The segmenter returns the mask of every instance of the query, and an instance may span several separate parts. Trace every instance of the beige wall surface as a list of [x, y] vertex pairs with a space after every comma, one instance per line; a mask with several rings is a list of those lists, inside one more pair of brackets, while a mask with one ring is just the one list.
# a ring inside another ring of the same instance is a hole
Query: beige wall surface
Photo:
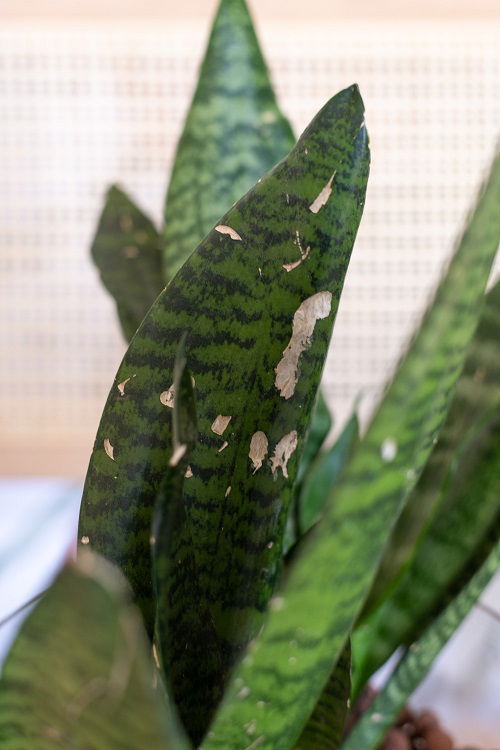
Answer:
[[[116, 21], [89, 18], [84, 24], [61, 18], [61, 2], [14, 0], [0, 10], [50, 9], [59, 22], [28, 17], [0, 23], [0, 317], [0, 474], [84, 476], [99, 417], [114, 373], [124, 350], [113, 306], [89, 260], [88, 249], [107, 183], [120, 182], [159, 225], [166, 183], [215, 3], [205, 0], [202, 17], [159, 23], [146, 19], [132, 24], [130, 14], [140, 3], [121, 2], [122, 13]], [[363, 20], [297, 22], [298, 3], [286, 2], [287, 21], [265, 19], [278, 2], [253, 0], [252, 4], [281, 105], [298, 134], [332, 94], [356, 80], [363, 92], [372, 147], [372, 167], [366, 207], [346, 285], [323, 383], [339, 428], [358, 396], [364, 423], [453, 246], [453, 242], [497, 139], [500, 120], [500, 23], [488, 21]], [[326, 4], [308, 0], [311, 14]], [[87, 13], [98, 4], [78, 2]], [[184, 0], [182, 9], [195, 8], [194, 0]], [[107, 1], [102, 9], [118, 8], [118, 3]], [[162, 1], [164, 12], [175, 4]]]
[[[435, 19], [500, 17], [500, 0], [351, 0], [347, 3], [343, 0], [260, 0], [250, 0], [251, 9], [261, 18], [312, 19], [324, 18], [332, 20], [336, 18], [431, 18]], [[48, 19], [69, 18], [146, 18], [163, 17], [201, 19], [210, 15], [216, 7], [216, 0], [128, 0], [0, 0], [0, 18], [44, 18]]]

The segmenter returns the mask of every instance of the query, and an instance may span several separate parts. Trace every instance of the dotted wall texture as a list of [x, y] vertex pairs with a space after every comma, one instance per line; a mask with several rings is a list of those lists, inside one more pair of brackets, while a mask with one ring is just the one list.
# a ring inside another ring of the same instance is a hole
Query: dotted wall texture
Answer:
[[[193, 88], [206, 30], [199, 24], [162, 23], [105, 24], [91, 26], [4, 24], [0, 32], [0, 312], [0, 438], [32, 445], [54, 440], [91, 444], [104, 401], [124, 348], [111, 303], [90, 262], [88, 248], [106, 186], [111, 181], [122, 183], [156, 220], [160, 220], [166, 183], [182, 122]], [[356, 80], [364, 97], [372, 149], [372, 170], [365, 213], [348, 276], [325, 375], [325, 388], [339, 427], [358, 396], [365, 421], [440, 273], [495, 146], [500, 120], [500, 68], [499, 25], [484, 23], [359, 23], [284, 24], [261, 27], [262, 40], [282, 106], [298, 134], [330, 95]]]

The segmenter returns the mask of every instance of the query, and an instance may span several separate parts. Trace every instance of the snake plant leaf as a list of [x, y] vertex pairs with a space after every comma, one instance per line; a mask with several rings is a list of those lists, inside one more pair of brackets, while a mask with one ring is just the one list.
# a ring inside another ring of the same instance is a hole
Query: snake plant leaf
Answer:
[[485, 558], [500, 534], [500, 409], [498, 409], [495, 422], [489, 426], [486, 439], [482, 436], [482, 449], [478, 457], [476, 446], [471, 447], [476, 456], [471, 470], [466, 456], [448, 491], [442, 499], [418, 546], [414, 557], [392, 592], [354, 634], [353, 641], [355, 664], [353, 695], [357, 695], [372, 673], [388, 659], [398, 646], [410, 644], [419, 637], [427, 625], [441, 610], [446, 602], [460, 587], [480, 561]]
[[359, 440], [359, 423], [356, 414], [353, 414], [344, 427], [336, 442], [329, 451], [319, 456], [311, 468], [303, 483], [299, 500], [299, 528], [302, 536], [320, 519], [327, 496], [339, 482], [343, 472]]
[[146, 648], [146, 637], [138, 613], [128, 602], [123, 578], [105, 562], [88, 553], [81, 556], [78, 564], [66, 568], [25, 622], [7, 659], [0, 682], [0, 734], [2, 750], [51, 750], [55, 747], [92, 748], [96, 750], [187, 750], [187, 745], [167, 704], [152, 687], [156, 675]]
[[173, 455], [177, 452], [179, 459], [174, 466], [168, 466], [160, 485], [154, 513], [152, 539], [153, 569], [156, 603], [155, 643], [164, 674], [181, 719], [194, 745], [201, 740], [214, 710], [222, 697], [223, 681], [219, 678], [214, 682], [213, 675], [220, 676], [221, 667], [217, 652], [206, 652], [207, 645], [216, 641], [209, 609], [198, 586], [192, 535], [183, 499], [183, 483], [190, 480], [191, 470], [188, 461], [197, 439], [196, 409], [192, 378], [187, 368], [184, 341], [180, 342], [174, 366]]
[[339, 660], [328, 681], [315, 708], [304, 729], [296, 745], [294, 750], [337, 750], [341, 743], [344, 732], [346, 718], [349, 704], [351, 667], [351, 648], [349, 640], [341, 653]]
[[283, 528], [297, 463], [319, 382], [346, 271], [363, 208], [369, 163], [368, 141], [363, 116], [363, 104], [356, 85], [334, 96], [314, 119], [292, 151], [222, 218], [155, 302], [130, 344], [110, 393], [98, 431], [84, 491], [79, 531], [96, 549], [119, 565], [129, 579], [151, 632], [153, 613], [149, 542], [153, 508], [171, 444], [170, 403], [174, 359], [178, 340], [186, 333], [186, 353], [196, 385], [199, 440], [189, 459], [193, 474], [184, 484], [183, 496], [191, 527], [196, 530], [195, 551], [200, 588], [208, 601], [224, 661], [228, 667], [259, 625], [280, 565]]
[[426, 675], [433, 662], [475, 603], [500, 566], [500, 544], [498, 540], [489, 555], [475, 574], [434, 622], [428, 627], [419, 640], [414, 643], [399, 664], [383, 690], [377, 697], [369, 709], [361, 718], [342, 745], [342, 750], [377, 750], [386, 732], [394, 722], [410, 696]]
[[477, 329], [469, 348], [464, 368], [458, 383], [453, 401], [435, 447], [415, 489], [397, 522], [380, 564], [374, 584], [365, 606], [365, 614], [371, 611], [396, 581], [410, 561], [419, 537], [444, 496], [450, 497], [446, 504], [453, 502], [453, 489], [461, 486], [467, 473], [474, 469], [475, 464], [490, 439], [492, 429], [500, 409], [500, 351], [498, 345], [500, 326], [500, 281], [486, 295], [484, 309]]
[[92, 258], [100, 273], [103, 284], [115, 300], [118, 314], [123, 333], [127, 341], [131, 339], [151, 305], [165, 285], [162, 266], [162, 248], [161, 238], [152, 222], [122, 189], [113, 184], [108, 191], [91, 248]]
[[198, 83], [178, 146], [165, 206], [165, 244], [164, 263], [166, 275], [171, 278], [218, 220], [253, 184], [291, 149], [295, 142], [291, 127], [278, 108], [266, 65], [262, 55], [245, 0], [221, 0], [202, 65]]
[[321, 389], [318, 389], [317, 398], [308, 432], [304, 441], [304, 446], [299, 459], [297, 473], [294, 488], [293, 497], [288, 514], [283, 544], [283, 554], [285, 556], [302, 535], [300, 530], [299, 503], [302, 485], [307, 474], [318, 455], [332, 427], [332, 418]]
[[[449, 405], [466, 351], [479, 318], [485, 287], [498, 244], [500, 229], [500, 158], [494, 164], [465, 233], [418, 332], [366, 434], [329, 499], [323, 515], [296, 560], [280, 595], [274, 599], [263, 631], [253, 644], [249, 660], [240, 662], [204, 745], [204, 750], [237, 750], [245, 739], [243, 727], [253, 720], [258, 750], [288, 750], [298, 737], [335, 665], [367, 595], [390, 530], [424, 466]], [[294, 707], [284, 712], [283, 705]]]

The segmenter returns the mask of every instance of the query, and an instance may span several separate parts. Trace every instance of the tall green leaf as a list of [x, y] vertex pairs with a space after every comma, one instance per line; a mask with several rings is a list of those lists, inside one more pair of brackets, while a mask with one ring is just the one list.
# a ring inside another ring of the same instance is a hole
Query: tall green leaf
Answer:
[[365, 611], [370, 611], [403, 571], [403, 567], [408, 564], [415, 549], [418, 538], [428, 524], [437, 505], [447, 496], [446, 506], [453, 502], [453, 494], [463, 483], [465, 476], [475, 469], [475, 465], [490, 440], [492, 429], [500, 409], [500, 350], [498, 345], [500, 326], [500, 281], [486, 295], [484, 310], [469, 349], [463, 371], [458, 383], [455, 395], [437, 443], [415, 488], [395, 527], [380, 564], [372, 590], [365, 606]]
[[328, 495], [340, 481], [344, 470], [359, 440], [359, 424], [356, 414], [353, 414], [346, 424], [334, 445], [326, 452], [318, 456], [307, 475], [302, 485], [299, 500], [299, 526], [301, 534], [305, 534], [320, 518]]
[[350, 691], [351, 663], [351, 648], [349, 640], [342, 651], [338, 661], [325, 687], [322, 692], [321, 696], [296, 745], [294, 750], [337, 750], [342, 741], [349, 703]]
[[118, 563], [128, 577], [151, 629], [152, 599], [149, 542], [152, 510], [171, 444], [170, 394], [177, 341], [186, 333], [186, 353], [195, 382], [200, 439], [190, 458], [193, 475], [184, 485], [184, 501], [191, 527], [196, 531], [195, 554], [200, 588], [209, 603], [223, 664], [229, 666], [259, 624], [280, 565], [282, 532], [295, 471], [325, 358], [345, 274], [363, 208], [369, 159], [362, 100], [355, 85], [332, 98], [314, 119], [288, 157], [281, 162], [222, 218], [155, 302], [126, 353], [109, 396], [99, 428], [85, 486], [80, 531], [98, 551]]
[[276, 599], [262, 634], [254, 643], [250, 661], [241, 663], [213, 724], [203, 750], [238, 750], [245, 738], [244, 726], [255, 720], [255, 737], [260, 749], [287, 750], [296, 739], [317, 701], [370, 588], [376, 567], [393, 524], [424, 466], [445, 415], [465, 356], [465, 351], [478, 320], [486, 283], [499, 241], [500, 159], [495, 163], [456, 253], [416, 336], [365, 436], [346, 470], [310, 540], [289, 576], [281, 596]]
[[209, 608], [198, 585], [192, 534], [183, 499], [183, 484], [190, 479], [191, 468], [188, 462], [197, 438], [195, 398], [191, 378], [188, 370], [183, 341], [180, 343], [174, 367], [174, 382], [175, 396], [172, 419], [173, 425], [173, 455], [180, 456], [173, 466], [168, 466], [160, 486], [156, 502], [152, 538], [153, 568], [156, 602], [155, 642], [166, 679], [184, 725], [195, 746], [202, 739], [214, 710], [221, 699], [224, 681], [221, 677], [221, 664], [217, 653], [207, 652], [207, 645], [215, 640]]
[[108, 191], [91, 248], [92, 257], [99, 271], [104, 285], [116, 302], [118, 315], [125, 338], [129, 341], [135, 333], [145, 315], [164, 286], [162, 263], [161, 238], [152, 222], [119, 187], [113, 185]]
[[391, 593], [358, 630], [354, 636], [355, 669], [354, 694], [358, 694], [362, 687], [373, 672], [384, 663], [398, 646], [411, 644], [463, 583], [480, 561], [486, 557], [500, 532], [500, 409], [495, 420], [488, 431], [489, 439], [485, 440], [480, 455], [476, 459], [472, 470], [464, 463], [421, 539], [414, 558]]
[[312, 465], [319, 454], [332, 426], [332, 417], [321, 390], [319, 388], [308, 431], [305, 437], [302, 450], [299, 459], [292, 500], [290, 504], [283, 544], [283, 554], [286, 555], [296, 542], [300, 539], [304, 532], [300, 527], [300, 500], [303, 483], [306, 479]]
[[369, 709], [362, 717], [342, 745], [342, 750], [376, 750], [387, 731], [394, 722], [410, 696], [426, 675], [434, 660], [460, 624], [500, 566], [500, 544], [497, 542], [484, 563], [472, 578], [438, 618], [411, 647], [406, 656], [402, 659], [395, 672]]
[[198, 83], [178, 147], [168, 192], [165, 211], [165, 248], [164, 263], [167, 276], [172, 277], [217, 221], [253, 184], [291, 149], [295, 140], [289, 124], [279, 110], [245, 0], [221, 0], [201, 69]]
[[187, 746], [167, 705], [152, 688], [154, 676], [151, 660], [146, 652], [146, 639], [138, 614], [126, 600], [124, 581], [110, 566], [87, 553], [76, 566], [66, 568], [26, 621], [7, 659], [0, 682], [0, 743], [3, 750], [52, 750], [56, 747], [102, 750], [186, 750]]

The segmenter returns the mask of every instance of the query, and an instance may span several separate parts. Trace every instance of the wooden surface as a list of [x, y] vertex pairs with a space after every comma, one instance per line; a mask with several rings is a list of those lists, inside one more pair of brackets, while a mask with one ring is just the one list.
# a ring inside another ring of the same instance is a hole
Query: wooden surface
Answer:
[[[380, 18], [403, 19], [444, 19], [500, 17], [500, 0], [411, 0], [352, 0], [348, 3], [338, 0], [286, 0], [249, 0], [255, 15], [260, 19], [277, 18], [313, 20], [318, 19], [353, 18], [368, 19]], [[54, 20], [71, 18], [148, 19], [157, 17], [173, 18], [202, 19], [211, 15], [216, 7], [215, 0], [144, 0], [48, 0], [0, 0], [0, 19], [39, 18]]]

